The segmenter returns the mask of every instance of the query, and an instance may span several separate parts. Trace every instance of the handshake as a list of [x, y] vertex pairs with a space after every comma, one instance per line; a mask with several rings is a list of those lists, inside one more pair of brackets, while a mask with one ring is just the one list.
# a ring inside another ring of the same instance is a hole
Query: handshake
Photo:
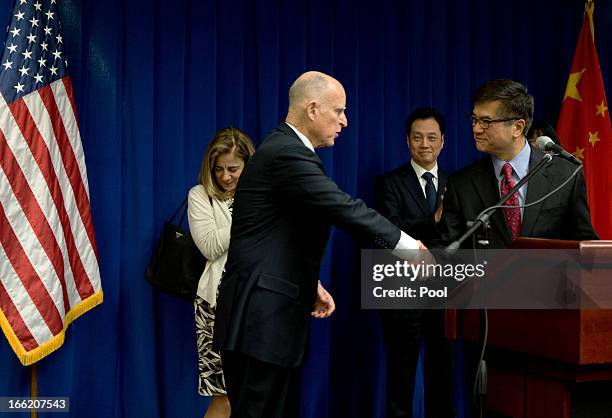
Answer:
[[[407, 261], [411, 264], [436, 264], [436, 259], [426, 246], [419, 240], [414, 240], [417, 246], [418, 244], [418, 249], [412, 248], [408, 249], [404, 248], [400, 248], [399, 243], [397, 248], [392, 251], [393, 255], [399, 258]], [[426, 279], [426, 275], [420, 274], [418, 279], [422, 280]]]

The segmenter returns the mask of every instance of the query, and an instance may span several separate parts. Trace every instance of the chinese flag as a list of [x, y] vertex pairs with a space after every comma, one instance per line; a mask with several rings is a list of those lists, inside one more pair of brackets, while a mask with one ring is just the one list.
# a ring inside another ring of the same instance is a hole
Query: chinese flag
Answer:
[[612, 239], [612, 129], [597, 52], [594, 41], [594, 28], [593, 17], [594, 5], [592, 1], [588, 1], [585, 6], [585, 14], [570, 74], [568, 79], [557, 128], [557, 132], [564, 148], [583, 160], [587, 192], [593, 226], [601, 239]]

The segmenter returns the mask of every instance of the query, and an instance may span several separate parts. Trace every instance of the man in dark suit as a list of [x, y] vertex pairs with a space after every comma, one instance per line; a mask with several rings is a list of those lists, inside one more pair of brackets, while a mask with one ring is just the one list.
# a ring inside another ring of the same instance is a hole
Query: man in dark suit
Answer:
[[382, 216], [342, 191], [325, 175], [322, 163], [314, 152], [315, 148], [333, 146], [342, 128], [347, 126], [345, 90], [337, 80], [320, 72], [306, 72], [295, 81], [289, 90], [289, 108], [286, 120], [271, 132], [245, 167], [236, 190], [231, 238], [225, 274], [220, 285], [214, 332], [214, 350], [221, 350], [227, 387], [233, 418], [296, 418], [298, 414], [300, 368], [305, 359], [310, 329], [310, 314], [321, 317], [330, 315], [334, 303], [318, 282], [320, 263], [332, 224], [362, 238], [372, 241], [380, 248], [417, 250], [421, 245]]
[[[444, 209], [441, 222], [442, 242], [449, 243], [461, 236], [467, 228], [466, 223], [475, 220], [482, 210], [493, 205], [543, 158], [542, 152], [529, 146], [525, 136], [532, 122], [534, 101], [524, 85], [513, 80], [499, 79], [487, 82], [477, 89], [473, 98], [472, 127], [476, 148], [487, 155], [448, 177], [444, 199]], [[568, 184], [542, 202], [526, 208], [504, 208], [495, 212], [490, 219], [491, 226], [486, 235], [489, 249], [505, 249], [518, 237], [528, 237], [579, 240], [598, 239], [591, 224], [583, 173], [579, 172]], [[576, 167], [569, 162], [556, 157], [505, 203], [509, 206], [524, 205], [542, 198], [570, 177]], [[465, 343], [464, 348], [467, 369], [479, 376], [481, 347]], [[473, 241], [469, 239], [462, 243], [462, 248], [473, 248]]]
[[[542, 152], [529, 146], [525, 136], [531, 124], [533, 115], [533, 97], [528, 94], [526, 87], [515, 81], [502, 79], [489, 81], [477, 89], [473, 98], [472, 128], [477, 150], [488, 154], [450, 176], [447, 182], [442, 220], [443, 241], [450, 242], [460, 236], [466, 229], [466, 222], [475, 220], [482, 210], [495, 204], [503, 194], [518, 182], [543, 156]], [[598, 239], [591, 224], [583, 173], [579, 172], [567, 185], [544, 201], [524, 209], [506, 209], [496, 211], [491, 217], [491, 227], [487, 235], [489, 243], [488, 248], [496, 249], [508, 247], [512, 241], [520, 236], [577, 240]], [[551, 162], [530, 179], [506, 204], [522, 205], [539, 199], [568, 179], [576, 167], [569, 162], [555, 157]], [[463, 243], [463, 248], [471, 248], [471, 239]]]
[[[442, 418], [454, 416], [452, 389], [452, 351], [444, 333], [444, 310], [410, 310], [380, 310], [387, 360], [387, 383], [386, 418], [407, 418], [413, 416], [412, 408], [415, 379], [421, 341], [425, 347], [425, 417]], [[439, 241], [440, 234], [438, 227], [442, 213], [442, 201], [447, 175], [437, 167], [437, 159], [444, 145], [445, 122], [441, 113], [430, 107], [415, 109], [406, 119], [406, 141], [412, 157], [409, 163], [380, 177], [376, 187], [376, 204], [379, 212], [404, 231], [430, 247]]]

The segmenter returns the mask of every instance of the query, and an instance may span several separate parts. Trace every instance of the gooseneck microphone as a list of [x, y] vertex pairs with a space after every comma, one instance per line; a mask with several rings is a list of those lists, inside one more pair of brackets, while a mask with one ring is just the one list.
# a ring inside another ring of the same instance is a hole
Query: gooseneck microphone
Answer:
[[565, 159], [577, 165], [582, 165], [582, 161], [562, 148], [561, 146], [556, 144], [550, 137], [546, 136], [541, 136], [536, 139], [535, 143], [535, 147], [540, 150], [546, 152], [552, 152]]

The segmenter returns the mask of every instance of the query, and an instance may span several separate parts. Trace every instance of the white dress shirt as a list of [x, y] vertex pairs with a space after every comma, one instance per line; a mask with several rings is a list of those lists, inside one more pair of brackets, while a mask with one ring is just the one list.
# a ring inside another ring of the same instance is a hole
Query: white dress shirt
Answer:
[[418, 165], [412, 158], [410, 162], [419, 180], [419, 183], [423, 192], [423, 195], [426, 196], [425, 188], [427, 181], [422, 177], [425, 172], [430, 172], [433, 176], [433, 183], [437, 192], [438, 188], [438, 167], [437, 162], [431, 170], [427, 170], [419, 165]]

